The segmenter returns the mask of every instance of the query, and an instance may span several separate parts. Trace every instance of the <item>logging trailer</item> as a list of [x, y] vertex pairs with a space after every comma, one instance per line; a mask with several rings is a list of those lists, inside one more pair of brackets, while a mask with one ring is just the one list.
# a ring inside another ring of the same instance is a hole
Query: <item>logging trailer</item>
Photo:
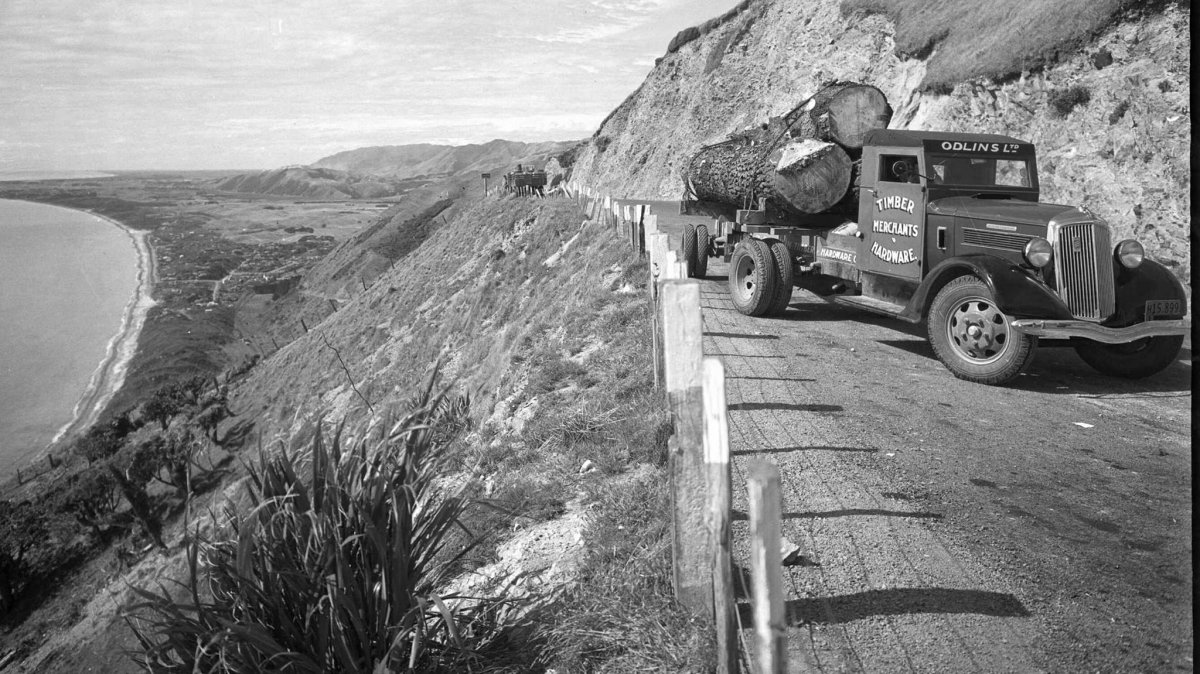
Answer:
[[[933, 352], [957, 378], [994, 385], [1010, 382], [1029, 364], [1038, 345], [1072, 345], [1087, 364], [1108, 375], [1137, 378], [1160, 372], [1176, 359], [1190, 327], [1184, 286], [1167, 268], [1145, 256], [1142, 245], [1131, 238], [1112, 244], [1109, 223], [1081, 207], [1040, 203], [1035, 148], [1028, 142], [1001, 135], [873, 129], [864, 133], [857, 175], [846, 199], [820, 213], [799, 213], [774, 186], [769, 198], [708, 201], [690, 186], [680, 212], [718, 217], [712, 239], [704, 225], [686, 227], [682, 248], [690, 276], [704, 277], [709, 256], [721, 256], [730, 264], [728, 282], [734, 306], [746, 316], [779, 315], [789, 307], [793, 286], [808, 290], [828, 301], [925, 324]], [[787, 158], [770, 159], [782, 176]]]

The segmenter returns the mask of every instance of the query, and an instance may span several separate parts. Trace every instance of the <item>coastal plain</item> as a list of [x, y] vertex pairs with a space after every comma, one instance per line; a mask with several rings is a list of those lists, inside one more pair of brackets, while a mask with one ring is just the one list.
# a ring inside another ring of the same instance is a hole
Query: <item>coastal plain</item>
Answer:
[[[126, 323], [125, 329], [133, 334], [119, 336], [118, 342], [137, 343], [136, 351], [121, 364], [125, 377], [108, 377], [107, 390], [88, 392], [93, 409], [81, 409], [76, 424], [48, 452], [61, 455], [87, 419], [97, 419], [121, 412], [164, 383], [185, 375], [215, 375], [228, 366], [273, 349], [238, 328], [255, 322], [249, 314], [240, 325], [233, 318], [240, 301], [243, 314], [254, 312], [254, 287], [301, 275], [323, 256], [393, 205], [387, 201], [318, 201], [284, 197], [223, 193], [213, 190], [214, 180], [225, 173], [202, 172], [124, 173], [112, 177], [46, 181], [12, 181], [0, 184], [0, 198], [46, 203], [93, 213], [131, 230], [134, 237], [145, 239], [152, 256], [145, 291], [154, 300], [143, 321]], [[50, 464], [44, 457], [42, 464], [23, 468], [23, 477], [43, 473]], [[9, 479], [0, 490], [3, 494], [21, 494], [15, 479]], [[99, 369], [112, 369], [115, 363], [106, 361]]]

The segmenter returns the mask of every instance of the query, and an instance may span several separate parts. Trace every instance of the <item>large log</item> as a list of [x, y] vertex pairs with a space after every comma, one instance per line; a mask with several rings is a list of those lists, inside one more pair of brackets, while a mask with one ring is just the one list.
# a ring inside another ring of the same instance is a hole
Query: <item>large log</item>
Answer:
[[893, 111], [882, 91], [874, 86], [850, 82], [834, 82], [824, 86], [813, 95], [782, 116], [773, 117], [761, 126], [732, 133], [729, 138], [773, 148], [790, 140], [808, 138], [837, 143], [854, 159], [859, 158], [866, 132], [875, 128], [886, 128], [890, 122]]
[[874, 86], [851, 82], [834, 82], [823, 87], [811, 97], [783, 116], [770, 119], [764, 137], [768, 145], [796, 138], [812, 138], [837, 143], [856, 159], [861, 149], [866, 132], [875, 128], [886, 128], [890, 121], [893, 111], [882, 91]]
[[852, 163], [847, 153], [836, 144], [810, 139], [791, 141], [774, 148], [765, 145], [736, 140], [702, 148], [690, 161], [685, 172], [689, 187], [697, 199], [722, 203], [741, 208], [756, 207], [760, 199], [766, 199], [768, 209], [794, 214], [814, 214], [827, 211], [844, 198], [850, 185]]

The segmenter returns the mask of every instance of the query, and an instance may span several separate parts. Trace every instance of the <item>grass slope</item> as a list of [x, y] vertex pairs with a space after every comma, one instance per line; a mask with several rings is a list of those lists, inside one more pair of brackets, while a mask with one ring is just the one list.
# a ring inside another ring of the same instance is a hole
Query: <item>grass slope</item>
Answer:
[[929, 59], [922, 87], [943, 93], [957, 84], [980, 76], [1003, 80], [1056, 62], [1062, 54], [1079, 48], [1115, 20], [1122, 11], [1133, 9], [1148, 11], [1167, 3], [1160, 1], [1140, 3], [1130, 0], [1032, 0], [1020, 2], [995, 2], [991, 0], [841, 0], [841, 12], [848, 17], [860, 12], [886, 15], [896, 26], [895, 44], [898, 55]]

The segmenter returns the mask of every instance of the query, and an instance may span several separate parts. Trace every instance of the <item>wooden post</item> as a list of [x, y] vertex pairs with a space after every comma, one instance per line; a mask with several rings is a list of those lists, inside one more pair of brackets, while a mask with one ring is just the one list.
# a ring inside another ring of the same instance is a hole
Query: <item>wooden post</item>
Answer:
[[781, 674], [786, 671], [786, 645], [781, 558], [781, 500], [780, 475], [778, 466], [763, 460], [755, 460], [749, 465], [748, 490], [751, 543], [751, 563], [753, 614], [754, 618], [756, 671], [765, 674]]
[[335, 312], [339, 309], [334, 299], [328, 297], [328, 301], [331, 306], [333, 311]]
[[308, 332], [308, 328], [303, 318], [301, 316], [300, 321], [303, 329], [306, 334]]
[[638, 235], [638, 246], [639, 254], [644, 256], [646, 252], [646, 236], [644, 218], [644, 207], [639, 205], [635, 208], [633, 213]]
[[659, 311], [661, 287], [661, 283], [669, 278], [666, 271], [670, 254], [668, 236], [660, 234], [651, 236], [650, 255], [650, 303], [653, 340], [652, 341], [652, 353], [655, 388], [659, 388], [663, 385], [662, 366], [663, 351], [662, 340], [662, 334], [659, 328]]
[[698, 282], [672, 279], [663, 283], [661, 298], [664, 364], [664, 376], [669, 406], [673, 417], [674, 434], [668, 460], [673, 518], [673, 584], [677, 598], [684, 607], [699, 618], [713, 615], [710, 547], [705, 522], [706, 517], [705, 472], [703, 456], [703, 421], [701, 375], [702, 347], [702, 330]]
[[365, 280], [361, 275], [360, 277], [360, 282], [362, 285], [363, 290], [365, 291], [368, 289]]
[[706, 487], [708, 495], [708, 531], [711, 538], [712, 589], [714, 613], [713, 618], [717, 644], [717, 674], [737, 673], [738, 652], [736, 614], [733, 581], [730, 522], [731, 518], [731, 480], [724, 368], [720, 360], [715, 358], [703, 358], [704, 447], [706, 470]]

